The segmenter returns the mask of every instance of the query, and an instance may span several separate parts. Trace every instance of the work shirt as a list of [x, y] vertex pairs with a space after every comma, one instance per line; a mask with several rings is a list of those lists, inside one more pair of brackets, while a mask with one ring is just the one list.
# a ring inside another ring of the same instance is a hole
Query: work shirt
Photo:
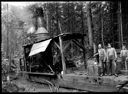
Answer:
[[127, 57], [128, 55], [128, 50], [121, 50], [120, 55], [120, 57]]
[[108, 48], [107, 51], [107, 60], [112, 59], [116, 59], [117, 58], [117, 54], [115, 48]]
[[104, 62], [106, 58], [106, 54], [105, 49], [101, 48], [102, 49], [98, 49], [99, 57], [100, 60], [104, 60]]

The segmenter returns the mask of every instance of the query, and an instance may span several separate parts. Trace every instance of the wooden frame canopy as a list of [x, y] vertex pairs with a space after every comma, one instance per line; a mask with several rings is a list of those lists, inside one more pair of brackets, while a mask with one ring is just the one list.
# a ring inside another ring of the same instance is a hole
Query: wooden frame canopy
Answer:
[[[76, 45], [82, 49], [83, 49], [83, 54], [85, 54], [85, 53], [84, 42], [83, 42], [85, 34], [77, 33], [62, 33], [64, 34], [59, 34], [59, 35], [45, 40], [41, 40], [37, 42], [30, 45], [39, 44], [42, 43], [43, 45], [43, 42], [47, 42], [45, 41], [50, 40], [49, 44], [47, 45], [48, 46], [44, 48], [47, 49], [47, 48], [50, 44], [50, 43], [54, 43], [56, 46], [60, 51], [62, 63], [62, 70], [65, 75], [66, 67], [64, 55], [64, 52], [65, 50], [71, 43], [72, 42]], [[67, 40], [72, 40], [65, 45], [63, 45], [63, 41], [69, 41]], [[78, 39], [79, 39], [83, 40], [81, 41], [83, 45], [80, 44]], [[34, 54], [39, 54], [37, 53], [45, 51], [44, 49], [43, 51], [41, 50], [39, 51], [37, 51], [39, 52]], [[84, 56], [84, 61], [85, 59], [85, 55]], [[25, 46], [23, 47], [26, 47], [28, 45]], [[31, 53], [30, 51], [29, 55]], [[29, 44], [27, 44], [29, 45], [31, 44]]]
[[[71, 40], [77, 45], [81, 48], [83, 49], [84, 56], [83, 54], [84, 58], [85, 61], [85, 50], [84, 45], [83, 47], [84, 43], [85, 42], [83, 42], [85, 34], [77, 33], [64, 33], [60, 34], [52, 39], [54, 40], [56, 47], [57, 45], [57, 49], [58, 47], [61, 53], [62, 61], [63, 71], [62, 69], [63, 73], [64, 74], [65, 74], [66, 68], [65, 60], [64, 55], [64, 53], [63, 53], [67, 47], [68, 47], [71, 42], [67, 43], [68, 44], [64, 46], [63, 43], [63, 41]], [[76, 39], [82, 39], [82, 41], [83, 45], [80, 44], [78, 40]]]

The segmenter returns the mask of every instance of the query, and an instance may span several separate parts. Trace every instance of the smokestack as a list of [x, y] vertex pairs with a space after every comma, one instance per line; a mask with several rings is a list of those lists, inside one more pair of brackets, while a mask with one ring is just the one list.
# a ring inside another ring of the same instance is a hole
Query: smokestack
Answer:
[[35, 16], [36, 20], [37, 23], [36, 24], [37, 27], [36, 32], [35, 31], [37, 41], [44, 40], [50, 37], [48, 32], [45, 28], [45, 23], [43, 9], [41, 7], [37, 7], [39, 8], [36, 8], [36, 16], [35, 14], [36, 18]]
[[35, 11], [36, 15], [35, 13], [36, 23], [36, 30], [35, 34], [43, 33], [47, 33], [49, 32], [45, 29], [45, 25], [44, 16], [43, 9], [41, 7], [37, 7], [39, 8], [36, 8], [36, 13]]
[[31, 34], [30, 39], [31, 42], [32, 40], [32, 43], [35, 42], [48, 39], [50, 38], [50, 36], [48, 32], [45, 28], [45, 24], [44, 15], [42, 7], [33, 6], [32, 8], [34, 8], [34, 10], [31, 10], [33, 15], [32, 19], [33, 23], [32, 23], [27, 31], [27, 33], [30, 33]]
[[43, 20], [44, 16], [44, 15], [42, 7], [36, 7], [35, 10], [33, 18], [35, 19], [35, 26], [37, 31], [38, 27], [44, 27], [44, 18]]

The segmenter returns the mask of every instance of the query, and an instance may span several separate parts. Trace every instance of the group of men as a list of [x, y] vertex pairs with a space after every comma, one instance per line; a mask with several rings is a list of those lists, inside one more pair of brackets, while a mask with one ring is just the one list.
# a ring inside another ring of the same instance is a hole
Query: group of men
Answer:
[[[99, 74], [100, 76], [107, 75], [111, 76], [112, 75], [118, 76], [116, 73], [116, 67], [117, 53], [114, 47], [111, 47], [111, 45], [109, 42], [106, 48], [103, 48], [101, 44], [98, 45], [98, 51], [97, 56], [98, 54], [98, 58], [97, 62], [98, 60], [98, 65], [100, 70]], [[120, 61], [122, 69], [126, 68], [125, 67], [125, 63], [128, 58], [128, 51], [124, 45], [122, 47], [121, 53], [120, 51], [121, 63]]]

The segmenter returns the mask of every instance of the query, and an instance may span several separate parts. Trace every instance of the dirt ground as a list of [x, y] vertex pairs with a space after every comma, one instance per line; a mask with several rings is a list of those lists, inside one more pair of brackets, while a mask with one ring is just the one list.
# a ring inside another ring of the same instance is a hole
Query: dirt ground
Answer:
[[[16, 84], [18, 87], [23, 88], [26, 90], [22, 90], [19, 92], [52, 92], [48, 86], [46, 85], [34, 82], [31, 82], [24, 79], [19, 79], [11, 81]], [[57, 92], [87, 92], [85, 91], [81, 91], [70, 89], [63, 88], [59, 88], [59, 91]]]

